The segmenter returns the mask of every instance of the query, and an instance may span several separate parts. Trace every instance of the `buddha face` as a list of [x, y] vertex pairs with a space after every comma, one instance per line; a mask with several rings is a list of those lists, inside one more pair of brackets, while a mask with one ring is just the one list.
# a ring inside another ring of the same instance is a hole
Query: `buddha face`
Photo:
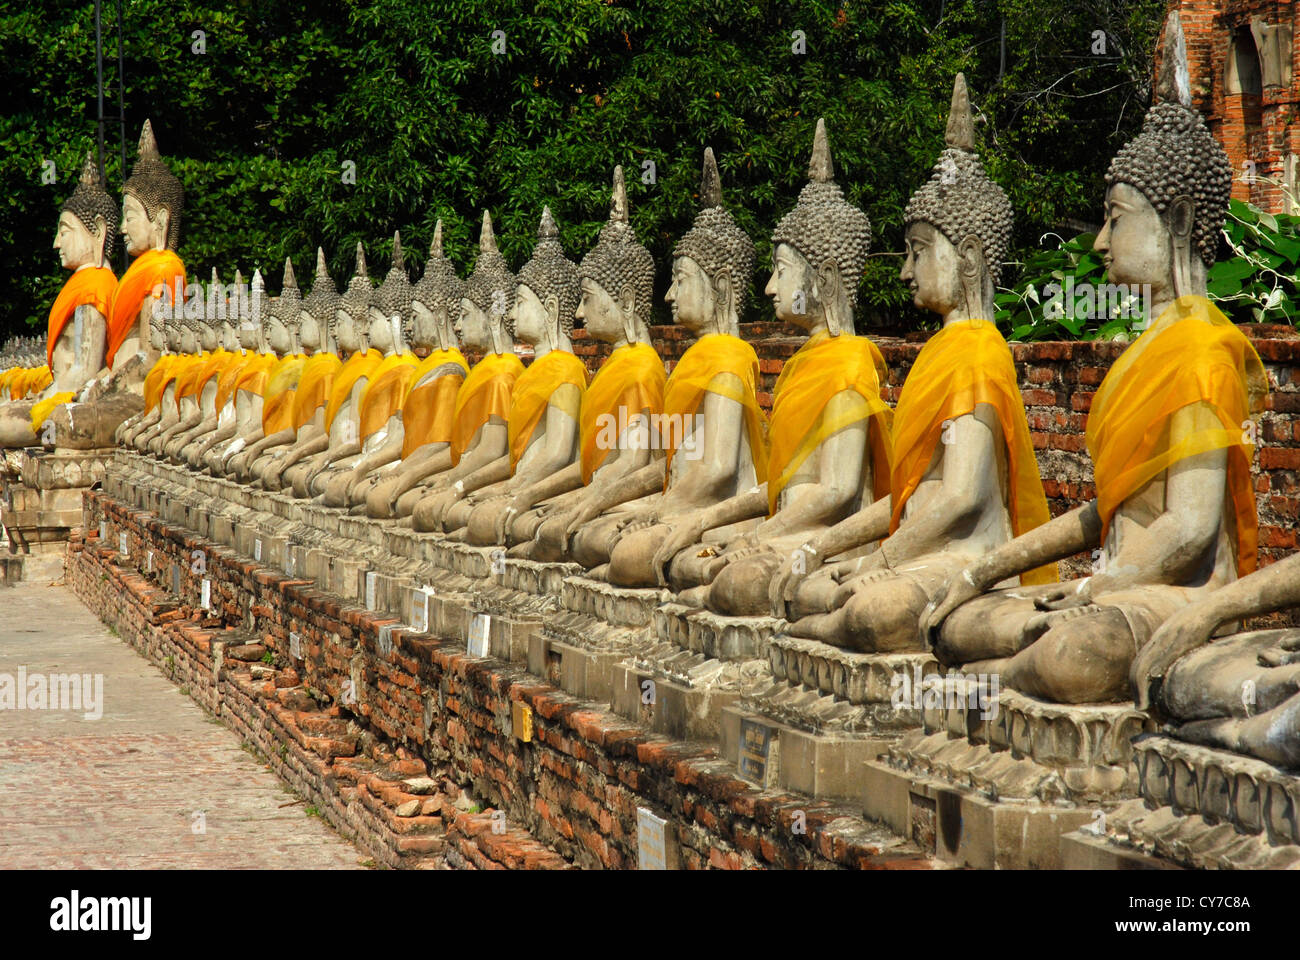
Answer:
[[622, 308], [602, 285], [588, 277], [581, 277], [581, 298], [575, 316], [583, 321], [590, 335], [605, 342], [614, 342], [625, 334], [624, 313]]
[[774, 270], [765, 288], [765, 293], [772, 298], [775, 313], [778, 319], [806, 328], [811, 327], [814, 311], [812, 292], [814, 274], [811, 266], [806, 259], [791, 246], [779, 243], [774, 252]]
[[292, 337], [287, 325], [279, 317], [272, 317], [267, 328], [267, 341], [270, 347], [276, 352], [282, 354], [288, 353], [292, 348]]
[[385, 352], [395, 349], [396, 342], [393, 327], [393, 319], [385, 315], [381, 309], [373, 305], [368, 308], [369, 327], [368, 332], [368, 341], [371, 347]]
[[320, 324], [314, 316], [305, 309], [299, 312], [299, 335], [301, 347], [305, 350], [312, 351], [320, 350], [323, 340], [323, 332]]
[[518, 284], [515, 301], [508, 315], [514, 322], [515, 338], [530, 344], [536, 345], [546, 339], [547, 328], [553, 321], [546, 306], [527, 284]]
[[149, 249], [164, 249], [169, 213], [165, 208], [160, 208], [151, 220], [140, 200], [130, 194], [125, 194], [123, 204], [123, 212], [120, 230], [124, 240], [127, 253], [135, 258]]
[[156, 322], [150, 323], [150, 343], [153, 349], [160, 351], [168, 349], [166, 330], [163, 325]]
[[60, 215], [53, 246], [59, 253], [61, 264], [66, 269], [74, 270], [86, 264], [99, 265], [101, 260], [103, 231], [103, 218], [95, 218], [100, 228], [100, 235], [97, 239], [85, 226], [79, 218], [70, 211], [65, 211]]
[[221, 329], [221, 346], [228, 351], [232, 352], [239, 349], [240, 343], [238, 333], [238, 329], [236, 321], [232, 318], [223, 323]]
[[258, 339], [257, 335], [258, 329], [256, 322], [251, 318], [241, 320], [238, 327], [237, 335], [239, 346], [245, 350], [256, 350], [258, 346]]
[[715, 314], [716, 299], [712, 281], [697, 261], [685, 255], [674, 259], [672, 284], [665, 296], [665, 301], [670, 304], [674, 321], [683, 325], [693, 332], [699, 332]]
[[[445, 306], [436, 312], [418, 298], [412, 301], [413, 318], [411, 338], [414, 347], [437, 347], [440, 342], [440, 336], [446, 313]], [[441, 319], [438, 314], [442, 315]]]
[[189, 323], [181, 325], [180, 330], [178, 343], [179, 351], [183, 353], [192, 354], [199, 352], [199, 339], [197, 330]]
[[463, 345], [473, 350], [488, 350], [492, 348], [490, 321], [486, 313], [468, 298], [462, 298], [459, 318], [455, 325], [454, 332]]
[[360, 335], [358, 325], [351, 314], [343, 308], [339, 308], [336, 312], [336, 319], [335, 340], [341, 352], [350, 353], [361, 349]]
[[165, 329], [165, 333], [167, 348], [173, 352], [181, 352], [182, 332], [181, 326], [177, 323], [167, 324]]
[[905, 235], [906, 257], [898, 278], [909, 286], [915, 307], [946, 316], [962, 302], [960, 279], [960, 260], [958, 250], [939, 229], [923, 220], [908, 224]]
[[1173, 241], [1169, 228], [1145, 196], [1133, 186], [1125, 183], [1115, 183], [1107, 190], [1105, 208], [1105, 222], [1095, 241], [1095, 250], [1101, 254], [1111, 282], [1137, 285], [1150, 284], [1154, 293], [1173, 290]]

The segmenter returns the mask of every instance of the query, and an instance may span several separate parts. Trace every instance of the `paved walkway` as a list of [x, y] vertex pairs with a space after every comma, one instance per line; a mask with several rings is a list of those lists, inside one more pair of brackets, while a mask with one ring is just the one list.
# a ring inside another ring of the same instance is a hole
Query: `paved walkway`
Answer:
[[[113, 636], [67, 588], [43, 583], [22, 583], [0, 589], [0, 868], [359, 868], [365, 856], [306, 810], [267, 767], [243, 750], [236, 735], [211, 718], [125, 642]], [[102, 718], [86, 719], [85, 709], [15, 709], [10, 695], [22, 668], [32, 689], [34, 676], [60, 672], [102, 675]]]

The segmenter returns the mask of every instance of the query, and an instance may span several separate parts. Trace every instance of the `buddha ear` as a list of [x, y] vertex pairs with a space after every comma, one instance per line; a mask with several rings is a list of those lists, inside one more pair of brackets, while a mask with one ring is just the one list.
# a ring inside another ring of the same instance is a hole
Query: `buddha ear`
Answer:
[[985, 264], [985, 260], [982, 241], [974, 234], [968, 234], [957, 247], [961, 274], [964, 280], [973, 281], [978, 279]]
[[558, 297], [554, 294], [549, 294], [543, 302], [547, 320], [546, 330], [550, 333], [554, 345], [558, 344], [561, 332], [560, 325], [560, 309]]
[[170, 220], [170, 210], [165, 206], [160, 206], [158, 210], [151, 219], [151, 222], [158, 230], [162, 239], [163, 246], [166, 247], [169, 234]]
[[90, 231], [91, 236], [95, 243], [98, 256], [97, 261], [97, 265], [101, 265], [104, 257], [104, 252], [108, 234], [106, 218], [102, 215], [96, 215], [93, 221], [93, 225]]
[[730, 267], [723, 267], [713, 276], [712, 283], [716, 303], [727, 312], [734, 306], [732, 302], [732, 281]]
[[1179, 195], [1169, 205], [1166, 216], [1168, 225], [1172, 235], [1179, 242], [1189, 242], [1194, 225], [1195, 205], [1193, 199], [1186, 195]]
[[635, 287], [633, 283], [627, 282], [620, 288], [617, 300], [621, 313], [626, 340], [630, 343], [639, 340], [636, 319], [636, 300]]

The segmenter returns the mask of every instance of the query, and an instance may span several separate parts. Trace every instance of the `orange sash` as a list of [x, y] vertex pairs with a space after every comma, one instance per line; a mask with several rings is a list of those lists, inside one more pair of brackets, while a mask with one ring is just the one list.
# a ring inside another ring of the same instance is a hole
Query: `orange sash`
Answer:
[[572, 353], [561, 350], [552, 350], [536, 360], [518, 377], [512, 394], [508, 428], [510, 463], [512, 474], [533, 436], [555, 391], [564, 384], [573, 384], [578, 387], [580, 397], [587, 387], [586, 366]]
[[393, 415], [399, 412], [420, 362], [411, 352], [405, 352], [385, 358], [370, 376], [366, 387], [360, 398], [360, 437], [363, 442], [384, 426]]
[[252, 359], [245, 363], [235, 381], [235, 392], [242, 390], [258, 396], [264, 396], [270, 372], [279, 362], [279, 358], [272, 354], [257, 353]]
[[232, 352], [228, 364], [220, 371], [216, 399], [216, 409], [219, 415], [224, 408], [226, 404], [235, 393], [237, 381], [249, 364], [257, 358], [260, 354], [237, 352]]
[[174, 369], [181, 356], [174, 354], [162, 354], [145, 377], [143, 392], [146, 413], [151, 412], [160, 402], [165, 383], [174, 377]]
[[[137, 323], [144, 299], [154, 296], [155, 287], [162, 283], [171, 290], [174, 301], [182, 304], [185, 281], [184, 265], [172, 250], [149, 250], [136, 258], [116, 286], [109, 309], [106, 364], [112, 368], [119, 347], [129, 338]], [[182, 297], [176, 298], [176, 280], [180, 285]]]
[[[456, 396], [468, 372], [468, 365], [460, 351], [453, 348], [449, 350], [434, 350], [418, 367], [412, 379], [412, 385], [403, 404], [404, 439], [402, 453], [403, 458], [425, 444], [439, 442], [450, 442], [454, 433]], [[461, 373], [448, 373], [421, 383], [426, 374], [445, 364], [457, 364], [461, 369]]]
[[307, 359], [304, 354], [287, 355], [278, 361], [269, 371], [265, 388], [262, 421], [264, 437], [292, 428], [292, 409], [295, 391]]
[[[821, 331], [812, 337], [786, 362], [774, 388], [770, 435], [771, 451], [767, 473], [769, 513], [775, 513], [780, 494], [803, 463], [827, 437], [862, 419], [873, 419], [868, 433], [874, 493], [877, 500], [889, 492], [889, 438], [892, 413], [880, 395], [880, 386], [887, 378], [887, 366], [877, 347], [867, 338], [848, 334], [835, 337]], [[855, 390], [867, 403], [845, 416], [826, 418], [823, 413], [831, 399], [845, 390]]]
[[350, 395], [357, 380], [364, 377], [369, 377], [383, 360], [382, 354], [377, 349], [371, 349], [363, 353], [359, 351], [353, 354], [342, 366], [334, 377], [325, 415], [325, 429], [329, 430], [339, 410]]
[[451, 453], [453, 464], [457, 464], [479, 429], [494, 415], [508, 423], [511, 406], [511, 397], [516, 380], [524, 371], [522, 363], [514, 353], [501, 354], [489, 353], [471, 370], [456, 395]]
[[52, 368], [55, 345], [78, 306], [89, 304], [107, 319], [109, 312], [109, 305], [117, 285], [117, 280], [111, 269], [104, 267], [90, 267], [74, 271], [59, 293], [49, 313], [47, 328], [47, 361]]
[[316, 410], [328, 403], [334, 378], [343, 365], [339, 357], [332, 352], [323, 352], [310, 357], [303, 369], [294, 397], [292, 412], [293, 425], [296, 430], [301, 429], [315, 414]]
[[75, 399], [76, 393], [69, 391], [57, 393], [35, 403], [32, 408], [30, 416], [33, 434], [39, 432], [42, 425], [57, 406], [67, 403]]
[[[609, 416], [615, 424], [625, 423], [644, 410], [653, 415], [662, 413], [666, 374], [664, 364], [652, 346], [638, 342], [623, 345], [615, 349], [597, 372], [583, 396], [579, 417], [582, 478], [585, 485], [589, 483], [612, 449], [610, 445], [598, 442]], [[624, 413], [621, 422], [619, 415], [621, 409]]]
[[[711, 334], [701, 338], [684, 353], [668, 378], [664, 395], [664, 427], [660, 432], [667, 454], [668, 469], [686, 432], [686, 424], [696, 413], [706, 393], [714, 393], [734, 401], [743, 407], [747, 435], [758, 484], [767, 480], [768, 459], [766, 418], [758, 403], [756, 394], [759, 374], [758, 359], [752, 345], [729, 334]], [[714, 379], [722, 374], [730, 374], [740, 381], [740, 390], [725, 386]], [[665, 473], [666, 490], [670, 472]]]
[[[1260, 358], [1248, 340], [1208, 299], [1187, 296], [1175, 302], [1117, 359], [1093, 397], [1086, 430], [1087, 448], [1092, 459], [1104, 540], [1117, 507], [1162, 472], [1183, 458], [1218, 449], [1228, 449], [1228, 492], [1234, 512], [1238, 575], [1243, 576], [1255, 570], [1258, 530], [1255, 495], [1251, 477], [1255, 431], [1250, 416], [1262, 409], [1269, 386]], [[1174, 436], [1173, 419], [1177, 411], [1199, 404], [1187, 425]]]
[[[978, 403], [988, 404], [996, 411], [1007, 455], [1009, 486], [1009, 510], [1014, 536], [1019, 536], [1050, 519], [1010, 348], [993, 323], [969, 320], [950, 323], [925, 343], [908, 375], [894, 413], [893, 445], [891, 533], [898, 529], [905, 504], [921, 482], [942, 436], [945, 423], [972, 412]], [[1052, 563], [1020, 574], [1021, 585], [1057, 582], [1056, 564]]]

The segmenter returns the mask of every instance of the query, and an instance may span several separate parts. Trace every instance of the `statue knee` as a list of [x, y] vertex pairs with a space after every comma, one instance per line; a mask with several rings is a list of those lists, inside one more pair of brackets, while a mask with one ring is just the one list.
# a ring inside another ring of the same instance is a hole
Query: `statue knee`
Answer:
[[652, 563], [656, 549], [669, 529], [665, 526], [658, 525], [637, 531], [620, 539], [610, 553], [608, 581], [614, 585], [630, 587], [657, 587], [658, 579]]
[[1073, 619], [1051, 628], [1036, 641], [1012, 659], [1003, 672], [1003, 682], [1012, 688], [1057, 703], [1115, 702], [1131, 699], [1129, 672], [1133, 657], [1133, 638], [1123, 615], [1113, 608], [1103, 608], [1097, 615]]
[[401, 494], [398, 498], [394, 515], [399, 518], [410, 517], [418, 503], [427, 492], [423, 489], [417, 486]]
[[730, 616], [760, 616], [770, 613], [768, 590], [771, 578], [779, 565], [779, 556], [764, 553], [743, 558], [729, 564], [716, 575], [709, 591], [708, 607], [718, 613]]
[[890, 652], [921, 648], [923, 644], [919, 631], [919, 617], [929, 599], [915, 584], [901, 577], [892, 577], [887, 580], [865, 584], [856, 591], [845, 606], [845, 624], [849, 637], [857, 641], [854, 646], [874, 652]]

